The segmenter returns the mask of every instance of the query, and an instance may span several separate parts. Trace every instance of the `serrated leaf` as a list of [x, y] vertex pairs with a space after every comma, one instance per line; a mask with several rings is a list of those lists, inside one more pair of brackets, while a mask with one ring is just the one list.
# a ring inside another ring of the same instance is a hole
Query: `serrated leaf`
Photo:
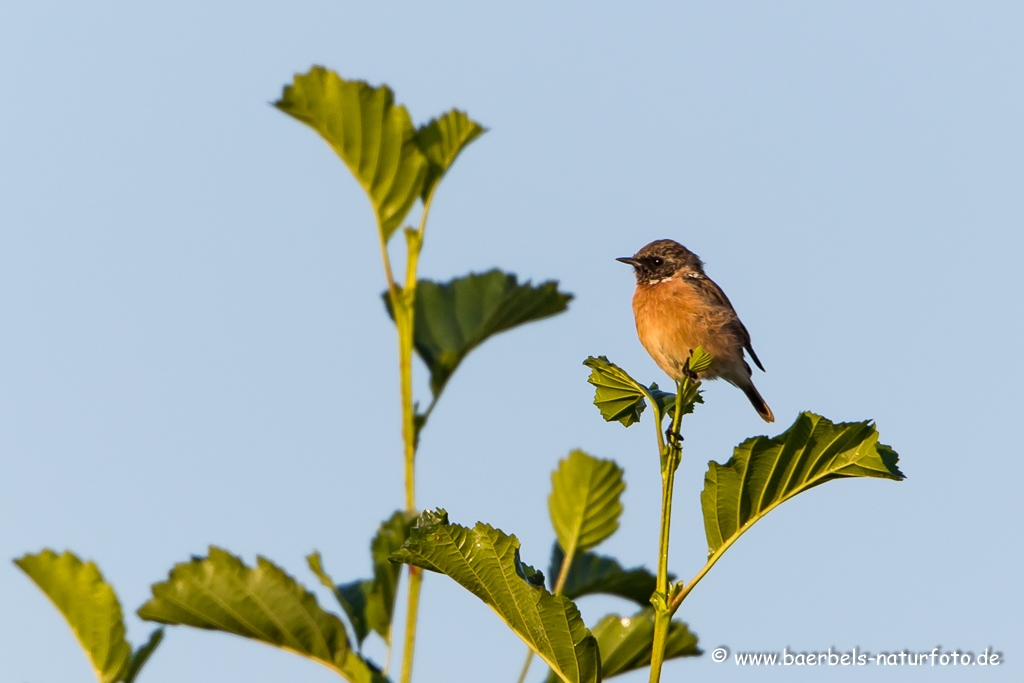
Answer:
[[63, 615], [89, 658], [96, 676], [101, 683], [115, 683], [122, 680], [132, 654], [131, 648], [126, 640], [121, 607], [113, 588], [106, 582], [94, 562], [84, 563], [69, 550], [59, 555], [48, 549], [36, 554], [27, 554], [14, 561], [39, 587]]
[[597, 645], [572, 602], [563, 596], [553, 595], [536, 582], [544, 582], [541, 574], [519, 560], [519, 540], [481, 522], [472, 529], [449, 523], [443, 509], [421, 517], [403, 548], [393, 555], [393, 559], [449, 576], [492, 608], [526, 644], [538, 654], [566, 683], [597, 682], [602, 678]]
[[[588, 595], [597, 594], [608, 594], [628, 599], [642, 606], [649, 605], [651, 596], [656, 590], [656, 576], [642, 566], [626, 570], [615, 559], [598, 555], [592, 552], [577, 553], [571, 565], [561, 593], [572, 600]], [[560, 574], [565, 556], [561, 546], [556, 542], [553, 547], [549, 570], [549, 576], [551, 581]], [[673, 575], [669, 574], [669, 581], [673, 580]]]
[[348, 616], [360, 647], [371, 629], [376, 632], [388, 643], [390, 639], [395, 602], [401, 567], [389, 560], [390, 555], [402, 546], [408, 537], [409, 529], [415, 520], [415, 514], [398, 511], [380, 525], [371, 545], [374, 578], [335, 585], [323, 568], [319, 553], [315, 552], [306, 558], [310, 568], [318, 577], [323, 584], [331, 589]]
[[355, 683], [381, 683], [387, 680], [369, 663], [352, 650], [343, 624], [338, 616], [322, 609], [313, 594], [265, 557], [257, 557], [257, 567], [246, 566], [240, 559], [221, 549], [211, 546], [208, 557], [194, 557], [191, 561], [175, 565], [166, 581], [152, 585], [153, 598], [137, 611], [141, 618], [166, 624], [190, 626], [229, 633], [256, 640], [297, 653], [325, 665]]
[[296, 74], [293, 84], [285, 87], [281, 98], [273, 105], [316, 130], [340, 156], [366, 191], [377, 216], [378, 224], [385, 242], [393, 235], [420, 194], [428, 168], [428, 162], [420, 148], [408, 113], [404, 106], [395, 106], [393, 92], [386, 86], [372, 87], [363, 81], [349, 81], [322, 67], [316, 65], [307, 74]]
[[421, 150], [429, 161], [429, 165], [421, 194], [425, 201], [436, 185], [454, 162], [459, 153], [471, 142], [487, 130], [468, 117], [464, 111], [452, 110], [420, 127], [417, 131], [416, 138]]
[[564, 551], [571, 557], [576, 551], [585, 551], [597, 545], [617, 530], [619, 517], [622, 512], [621, 495], [625, 487], [622, 470], [614, 461], [595, 458], [580, 450], [574, 450], [563, 460], [552, 474], [552, 490], [548, 500], [549, 514], [559, 542]]
[[165, 630], [161, 627], [154, 630], [146, 643], [133, 651], [123, 679], [124, 683], [133, 683], [141, 670], [145, 665], [156, 649], [162, 641]]
[[710, 461], [701, 498], [710, 556], [725, 550], [745, 531], [779, 504], [808, 489], [837, 478], [868, 477], [902, 480], [904, 476], [897, 467], [898, 455], [887, 446], [878, 443], [878, 433], [870, 421], [854, 423], [834, 423], [809, 411], [801, 414], [790, 428], [775, 438], [762, 436], [749, 439], [737, 446], [732, 457], [724, 466]]
[[618, 421], [627, 427], [639, 421], [640, 417], [646, 406], [647, 391], [645, 387], [631, 377], [623, 370], [603, 356], [589, 357], [582, 363], [593, 371], [587, 381], [596, 387], [594, 403], [599, 409], [603, 418], [607, 421]]
[[[516, 276], [496, 269], [482, 274], [472, 274], [443, 283], [426, 280], [418, 280], [415, 297], [414, 346], [430, 371], [430, 386], [435, 398], [439, 395], [461, 361], [476, 347], [491, 336], [523, 324], [552, 316], [565, 310], [573, 295], [558, 291], [556, 282], [551, 280], [535, 286], [528, 282], [518, 283]], [[394, 317], [389, 296], [384, 292], [383, 298], [389, 314]]]

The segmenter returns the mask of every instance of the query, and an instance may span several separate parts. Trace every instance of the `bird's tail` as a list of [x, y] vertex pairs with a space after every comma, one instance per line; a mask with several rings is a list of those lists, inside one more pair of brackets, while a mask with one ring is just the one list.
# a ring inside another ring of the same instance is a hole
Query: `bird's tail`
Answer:
[[758, 413], [766, 422], [770, 423], [774, 422], [774, 416], [771, 410], [754, 386], [749, 380], [741, 387], [744, 392], [755, 409]]

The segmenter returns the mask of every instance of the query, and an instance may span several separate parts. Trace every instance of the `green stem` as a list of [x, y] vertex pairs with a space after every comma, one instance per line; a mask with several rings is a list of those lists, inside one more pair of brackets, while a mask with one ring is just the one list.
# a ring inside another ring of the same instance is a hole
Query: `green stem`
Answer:
[[385, 661], [381, 671], [382, 674], [386, 676], [390, 667], [392, 651], [392, 646], [393, 624], [388, 625], [386, 642], [387, 643]]
[[[721, 556], [721, 553], [716, 553], [705, 565], [695, 577], [680, 590], [670, 603], [669, 607], [670, 613], [674, 614], [680, 607], [682, 603], [692, 590], [714, 565]], [[732, 539], [728, 545], [723, 546], [723, 550], [728, 548], [734, 539]]]
[[517, 680], [517, 683], [524, 683], [525, 680], [532, 662], [533, 657], [535, 653], [533, 649], [528, 649], [526, 658], [522, 667], [521, 672]]
[[[704, 566], [671, 600], [669, 606], [670, 611], [673, 615], [680, 607], [682, 603], [692, 590], [704, 577], [724, 554], [743, 534], [750, 527], [750, 523], [725, 541], [709, 558]], [[761, 518], [788, 498], [782, 498], [764, 509], [759, 517]]]
[[656, 612], [653, 639], [651, 665], [649, 683], [659, 683], [660, 681], [671, 617], [668, 613], [658, 610]]
[[686, 378], [681, 382], [676, 383], [677, 392], [670, 430], [672, 437], [668, 439], [667, 447], [661, 437], [661, 422], [658, 423], [659, 445], [661, 450], [662, 474], [662, 503], [659, 542], [659, 557], [655, 599], [655, 618], [650, 675], [650, 683], [656, 683], [660, 681], [672, 613], [669, 608], [668, 562], [672, 503], [675, 474], [681, 459], [681, 439], [679, 432], [683, 411], [684, 402], [683, 398], [689, 388], [690, 379]]
[[674, 468], [666, 467], [662, 474], [662, 503], [659, 542], [659, 557], [656, 588], [657, 592], [667, 596], [668, 588], [668, 563], [669, 537], [671, 518], [671, 506], [674, 484]]
[[675, 471], [679, 460], [679, 448], [670, 447], [667, 466], [663, 468], [661, 526], [659, 541], [659, 561], [656, 588], [657, 602], [655, 606], [655, 623], [652, 647], [650, 682], [656, 683], [660, 680], [671, 616], [667, 603], [669, 590], [668, 574], [669, 535], [671, 519], [671, 507], [673, 492]]
[[422, 568], [409, 566], [409, 588], [408, 609], [407, 613], [402, 666], [400, 681], [404, 683], [409, 683], [411, 679], [412, 667], [415, 643], [419, 599], [422, 582]]
[[415, 510], [415, 415], [412, 396], [412, 375], [411, 371], [412, 357], [413, 316], [407, 305], [414, 295], [414, 290], [411, 297], [409, 289], [405, 287], [400, 296], [404, 299], [400, 313], [396, 308], [396, 323], [399, 333], [400, 350], [399, 355], [400, 379], [402, 407], [402, 431], [404, 446], [405, 480], [405, 508], [410, 511]]
[[574, 545], [565, 555], [562, 566], [553, 591], [554, 595], [560, 595], [563, 589], [569, 573], [570, 567], [574, 559], [576, 549]]
[[[425, 199], [418, 231], [406, 230], [407, 248], [406, 278], [400, 294], [392, 284], [392, 302], [399, 338], [399, 362], [402, 409], [402, 431], [404, 447], [405, 479], [405, 506], [408, 511], [415, 511], [415, 460], [417, 445], [417, 435], [412, 386], [412, 358], [415, 328], [415, 301], [418, 261], [423, 242], [426, 223], [433, 195], [431, 190]], [[416, 634], [418, 607], [423, 577], [421, 569], [409, 565], [409, 583], [402, 665], [399, 683], [410, 683]], [[395, 300], [400, 297], [401, 305]], [[390, 266], [387, 270], [390, 278]]]

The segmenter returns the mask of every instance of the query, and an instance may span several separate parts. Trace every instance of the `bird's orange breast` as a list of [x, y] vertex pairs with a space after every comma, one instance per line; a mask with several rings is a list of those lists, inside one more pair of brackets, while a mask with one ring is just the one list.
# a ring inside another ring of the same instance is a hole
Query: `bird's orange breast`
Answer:
[[731, 308], [724, 308], [706, 300], [688, 283], [679, 278], [668, 281], [638, 285], [633, 298], [633, 306], [638, 336], [642, 344], [662, 370], [675, 379], [681, 379], [683, 368], [692, 350], [701, 345], [715, 360], [710, 370], [702, 375], [706, 378], [718, 376], [717, 369], [733, 362], [737, 352], [742, 355], [742, 345], [738, 346], [729, 329], [729, 323], [736, 317]]

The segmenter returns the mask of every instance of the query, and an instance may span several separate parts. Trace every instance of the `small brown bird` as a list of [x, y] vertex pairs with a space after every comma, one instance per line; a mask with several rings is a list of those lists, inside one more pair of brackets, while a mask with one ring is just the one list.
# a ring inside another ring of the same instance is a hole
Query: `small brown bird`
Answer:
[[743, 355], [745, 349], [755, 364], [763, 371], [763, 366], [752, 349], [749, 333], [739, 319], [729, 300], [718, 285], [705, 275], [701, 258], [674, 240], [664, 239], [651, 242], [633, 256], [616, 259], [634, 267], [637, 284], [632, 303], [639, 339], [659, 367], [675, 380], [681, 380], [691, 351], [700, 345], [713, 359], [711, 366], [699, 374], [700, 379], [721, 378], [743, 390], [758, 413], [767, 422], [774, 422], [773, 413], [754, 386], [751, 377], [752, 372]]

